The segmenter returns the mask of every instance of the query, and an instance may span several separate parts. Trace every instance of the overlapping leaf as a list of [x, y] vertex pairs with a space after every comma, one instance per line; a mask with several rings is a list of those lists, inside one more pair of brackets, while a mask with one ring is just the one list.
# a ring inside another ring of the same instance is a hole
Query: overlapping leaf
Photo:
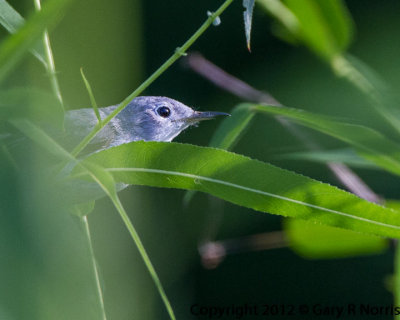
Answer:
[[[395, 211], [370, 203], [340, 189], [271, 165], [239, 155], [222, 150], [175, 143], [147, 142], [140, 141], [119, 146], [91, 155], [87, 160], [103, 167], [114, 176], [115, 181], [131, 184], [202, 191], [239, 205], [263, 212], [305, 219], [323, 224], [384, 236], [395, 237], [400, 236], [400, 214]], [[73, 175], [77, 179], [83, 177], [87, 174], [78, 168]]]
[[359, 154], [388, 171], [400, 176], [400, 145], [392, 141], [377, 131], [364, 126], [352, 124], [331, 119], [327, 117], [297, 109], [283, 107], [279, 108], [268, 106], [260, 106], [255, 107], [257, 111], [278, 115], [282, 115], [287, 117], [296, 122], [337, 138], [355, 147]]

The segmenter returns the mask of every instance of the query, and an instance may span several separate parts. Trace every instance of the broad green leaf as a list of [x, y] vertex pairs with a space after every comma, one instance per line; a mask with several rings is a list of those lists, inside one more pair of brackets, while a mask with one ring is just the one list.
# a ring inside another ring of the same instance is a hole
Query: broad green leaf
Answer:
[[298, 123], [319, 131], [332, 136], [354, 146], [360, 155], [373, 162], [379, 166], [396, 175], [400, 175], [400, 146], [396, 143], [390, 140], [377, 131], [364, 126], [341, 122], [325, 116], [307, 112], [302, 110], [284, 107], [279, 108], [270, 106], [260, 106], [255, 107], [256, 111], [285, 116]]
[[361, 157], [355, 152], [351, 149], [337, 149], [335, 150], [307, 151], [301, 152], [297, 152], [282, 154], [272, 157], [278, 159], [301, 160], [316, 162], [321, 163], [335, 162], [339, 162], [352, 167], [368, 169], [380, 169], [377, 165]]
[[[176, 143], [148, 142], [138, 141], [105, 150], [90, 156], [86, 159], [103, 167], [114, 176], [115, 181], [131, 184], [184, 189], [201, 191], [234, 203], [243, 206], [259, 211], [299, 218], [324, 224], [377, 235], [392, 237], [400, 237], [400, 213], [366, 201], [337, 188], [271, 165], [223, 150]], [[88, 175], [78, 167], [71, 176], [78, 179]]]
[[51, 123], [54, 127], [62, 128], [63, 122], [63, 109], [58, 99], [53, 95], [41, 90], [33, 88], [24, 88], [13, 88], [6, 91], [0, 91], [0, 120], [4, 120], [16, 118], [25, 118], [44, 123]]
[[243, 14], [244, 18], [245, 31], [247, 46], [247, 47], [250, 52], [251, 29], [252, 25], [252, 19], [254, 6], [255, 0], [243, 0], [243, 5], [245, 8], [245, 10]]
[[385, 201], [385, 206], [389, 208], [391, 208], [397, 211], [400, 211], [400, 200], [399, 200], [390, 199]]
[[[10, 5], [4, 0], [0, 0], [0, 24], [10, 33], [15, 33], [25, 22], [24, 18]], [[32, 48], [32, 53], [45, 65], [47, 64], [46, 61], [44, 49], [43, 44], [39, 43]]]
[[[252, 110], [253, 105], [249, 104], [242, 104], [235, 107], [231, 112], [231, 116], [224, 119], [221, 123], [218, 128], [215, 132], [209, 145], [211, 147], [229, 150], [233, 149], [234, 145], [238, 142], [243, 133], [249, 125], [255, 114]], [[183, 201], [185, 205], [188, 205], [196, 192], [190, 189], [185, 195]]]
[[290, 247], [298, 254], [304, 257], [314, 259], [331, 259], [349, 257], [353, 256], [380, 253], [388, 248], [389, 243], [387, 239], [346, 230], [311, 223], [296, 219], [285, 219], [284, 224], [284, 229], [289, 241]]
[[8, 36], [8, 38], [3, 41], [0, 46], [0, 80], [2, 80], [16, 65], [23, 57], [26, 52], [34, 47], [34, 46], [43, 34], [46, 29], [51, 29], [61, 18], [68, 4], [72, 3], [72, 0], [48, 0], [43, 6], [42, 10], [33, 14], [26, 22], [16, 33]]
[[352, 29], [352, 22], [348, 11], [342, 0], [285, 0], [279, 4], [279, 0], [259, 0], [260, 4], [290, 32], [293, 37], [305, 45], [312, 51], [324, 59], [329, 61], [335, 56], [345, 51], [350, 43], [353, 32]]

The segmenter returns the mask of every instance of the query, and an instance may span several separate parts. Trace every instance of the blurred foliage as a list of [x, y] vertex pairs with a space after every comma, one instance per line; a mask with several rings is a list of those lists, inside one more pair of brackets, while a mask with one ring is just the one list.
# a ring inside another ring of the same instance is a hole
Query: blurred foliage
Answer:
[[[187, 207], [182, 206], [183, 191], [143, 187], [129, 187], [120, 193], [121, 200], [140, 235], [165, 288], [178, 319], [194, 318], [189, 313], [191, 304], [226, 305], [252, 303], [332, 303], [339, 304], [372, 302], [378, 305], [391, 305], [393, 296], [384, 287], [384, 277], [393, 272], [393, 250], [386, 250], [388, 241], [330, 229], [317, 229], [299, 224], [289, 231], [298, 236], [293, 246], [314, 243], [312, 258], [325, 258], [334, 238], [336, 245], [330, 247], [335, 256], [348, 259], [304, 260], [287, 248], [230, 255], [213, 271], [201, 268], [197, 247], [203, 240], [231, 238], [257, 233], [281, 230], [281, 219], [227, 203], [221, 208], [202, 194], [196, 195]], [[274, 38], [269, 30], [274, 29], [282, 38], [303, 44], [325, 62], [348, 50], [385, 77], [394, 92], [398, 91], [400, 70], [395, 63], [400, 48], [397, 40], [399, 3], [395, 1], [346, 1], [347, 9], [343, 1], [283, 1], [296, 29], [288, 28], [287, 15], [280, 18], [280, 28], [265, 16], [262, 3], [275, 2], [260, 0], [256, 4], [253, 16], [252, 54], [243, 46], [242, 3], [237, 0], [221, 18], [223, 24], [207, 31], [194, 47], [223, 68], [259, 88], [271, 92], [284, 104], [335, 117], [353, 124], [363, 124], [397, 140], [391, 135], [385, 118], [376, 117], [380, 109], [367, 108], [365, 94], [335, 77], [329, 64], [325, 65], [300, 47], [295, 48]], [[101, 319], [90, 251], [80, 215], [93, 209], [90, 204], [76, 209], [73, 215], [59, 206], [66, 196], [52, 182], [56, 172], [48, 170], [56, 159], [41, 147], [34, 147], [21, 137], [11, 146], [0, 141], [0, 177], [1, 181], [0, 222], [0, 319]], [[217, 7], [215, 1], [125, 1], [86, 0], [74, 2], [61, 20], [47, 12], [48, 21], [37, 19], [34, 35], [38, 38], [48, 22], [59, 23], [50, 34], [61, 88], [68, 108], [85, 107], [91, 105], [78, 70], [83, 66], [99, 106], [116, 104], [133, 91], [141, 81], [165, 60], [205, 20], [207, 10]], [[164, 319], [168, 316], [153, 282], [124, 225], [108, 199], [100, 199], [88, 217], [92, 233], [92, 239], [108, 319]], [[218, 123], [210, 122], [182, 134], [177, 140], [205, 146], [211, 139], [214, 146], [234, 147], [235, 152], [263, 160], [331, 184], [340, 184], [322, 164], [309, 165], [307, 161], [284, 160], [279, 154], [308, 151], [272, 118], [239, 109], [235, 111], [243, 121], [224, 123], [212, 139]], [[1, 92], [0, 119], [28, 111], [34, 121], [59, 121], [59, 110], [47, 110], [46, 105], [58, 105], [45, 93], [50, 91], [49, 80], [40, 62], [22, 53], [26, 49], [12, 44], [3, 57], [11, 57], [15, 64], [5, 66], [9, 72]], [[240, 101], [214, 87], [179, 64], [175, 64], [147, 90], [147, 94], [171, 96], [197, 108], [229, 111]], [[399, 179], [385, 172], [357, 168], [356, 172], [383, 198], [398, 199]], [[346, 144], [310, 130], [309, 134], [327, 149], [342, 149]], [[33, 2], [8, 1], [24, 17], [33, 16]], [[361, 256], [367, 247], [378, 255]], [[3, 32], [2, 45], [12, 42]], [[1, 138], [7, 139], [9, 131], [1, 131]], [[2, 129], [13, 130], [2, 123]]]
[[288, 237], [291, 246], [293, 250], [302, 256], [312, 259], [319, 259], [328, 258], [332, 259], [337, 258], [350, 257], [360, 255], [381, 253], [388, 248], [389, 242], [387, 239], [379, 238], [335, 228], [314, 224], [308, 223], [301, 220], [287, 219], [284, 222], [284, 229]]

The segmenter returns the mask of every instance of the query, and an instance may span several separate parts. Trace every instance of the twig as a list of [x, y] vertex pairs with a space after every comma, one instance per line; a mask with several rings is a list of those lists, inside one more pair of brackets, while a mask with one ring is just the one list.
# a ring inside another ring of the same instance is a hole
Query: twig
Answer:
[[286, 247], [288, 246], [288, 241], [285, 236], [284, 232], [280, 231], [271, 232], [251, 235], [249, 236], [219, 241], [209, 241], [202, 244], [198, 248], [202, 261], [203, 266], [208, 269], [212, 269], [217, 267], [227, 255], [236, 254], [249, 251], [258, 251], [274, 249]]

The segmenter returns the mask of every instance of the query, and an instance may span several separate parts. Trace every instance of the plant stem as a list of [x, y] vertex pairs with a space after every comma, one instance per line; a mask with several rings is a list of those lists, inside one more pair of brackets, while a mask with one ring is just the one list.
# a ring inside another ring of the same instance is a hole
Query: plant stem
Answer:
[[103, 120], [76, 146], [72, 152], [72, 156], [77, 156], [87, 145], [102, 129], [109, 122], [128, 105], [130, 101], [141, 93], [164, 72], [177, 60], [182, 56], [186, 54], [187, 49], [200, 37], [213, 22], [234, 0], [225, 0], [223, 4], [212, 14], [205, 21], [200, 27], [182, 46], [177, 48], [174, 54], [166, 61], [147, 79], [134, 91], [126, 98], [122, 101], [120, 105], [108, 116]]
[[88, 81], [83, 71], [83, 67], [79, 70], [81, 71], [81, 75], [87, 90], [91, 103], [92, 107], [94, 110], [96, 116], [99, 123], [101, 122], [101, 117], [98, 108], [97, 103], [93, 94], [93, 92], [89, 82]]
[[170, 317], [172, 320], [176, 319], [171, 305], [168, 299], [164, 289], [158, 276], [152, 263], [137, 232], [129, 218], [118, 197], [115, 193], [115, 196], [110, 198], [121, 217], [130, 234], [136, 245], [153, 280], [158, 290]]
[[88, 220], [86, 215], [81, 218], [81, 219], [83, 223], [87, 240], [88, 240], [88, 244], [91, 258], [96, 285], [97, 289], [97, 293], [103, 320], [106, 320], [106, 315], [103, 295], [101, 287], [99, 274], [96, 262], [92, 243], [89, 226]]
[[[51, 48], [49, 36], [47, 30], [45, 30], [43, 34], [43, 39], [42, 39], [46, 55], [46, 64], [45, 64], [47, 72], [49, 76], [52, 89], [55, 95], [59, 101], [61, 105], [64, 112], [65, 112], [65, 110], [62, 96], [58, 80], [56, 75], [55, 66], [52, 50]], [[41, 5], [40, 0], [34, 0], [34, 3], [37, 11], [41, 11]]]
[[[126, 212], [122, 205], [115, 189], [115, 182], [112, 176], [104, 176], [103, 169], [87, 164], [80, 162], [54, 140], [44, 131], [28, 120], [24, 119], [15, 119], [10, 121], [15, 127], [28, 137], [52, 153], [73, 162], [79, 167], [83, 169], [103, 190], [108, 196], [119, 213], [133, 239], [156, 286], [172, 320], [176, 319], [169, 301], [166, 295], [161, 283], [141, 241]], [[101, 298], [100, 304], [103, 305], [102, 300], [102, 294], [98, 294]], [[96, 268], [96, 277], [98, 280], [98, 274]], [[101, 289], [98, 282], [97, 288]]]

